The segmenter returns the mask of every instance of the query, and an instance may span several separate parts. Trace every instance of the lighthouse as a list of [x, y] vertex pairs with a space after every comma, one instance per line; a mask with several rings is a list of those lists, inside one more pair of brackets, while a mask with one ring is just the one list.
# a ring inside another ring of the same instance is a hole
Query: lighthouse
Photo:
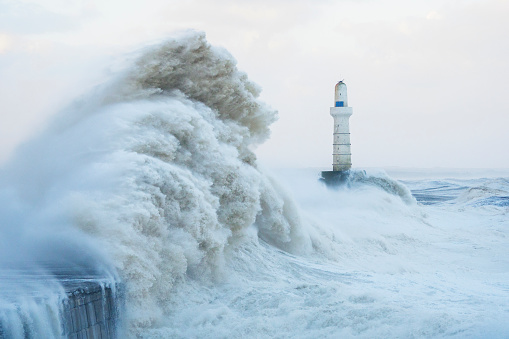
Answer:
[[351, 149], [349, 125], [349, 119], [353, 112], [353, 108], [348, 106], [347, 87], [343, 81], [340, 81], [335, 85], [334, 106], [330, 108], [330, 115], [334, 118], [333, 141], [333, 171], [322, 171], [322, 180], [328, 185], [334, 186], [344, 182], [348, 176], [351, 165]]

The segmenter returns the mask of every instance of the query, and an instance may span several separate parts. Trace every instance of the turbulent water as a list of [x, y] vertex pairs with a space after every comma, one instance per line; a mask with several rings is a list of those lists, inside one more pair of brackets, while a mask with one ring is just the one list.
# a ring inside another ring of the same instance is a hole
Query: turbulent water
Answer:
[[[276, 120], [276, 112], [257, 99], [260, 89], [235, 67], [235, 61], [226, 51], [210, 46], [202, 33], [190, 32], [147, 49], [122, 73], [56, 116], [47, 131], [25, 144], [0, 174], [0, 288], [17, 293], [0, 293], [0, 321], [5, 332], [22, 334], [26, 322], [33, 336], [59, 337], [61, 325], [54, 319], [64, 294], [58, 271], [107, 283], [124, 282], [127, 297], [121, 333], [133, 337], [250, 337], [254, 338], [319, 337], [506, 337], [509, 333], [509, 243], [509, 179], [409, 179], [400, 184], [383, 172], [353, 171], [347, 186], [329, 191], [318, 179], [316, 170], [284, 170], [269, 174], [258, 166], [253, 148], [268, 138], [270, 124]], [[21, 272], [38, 272], [45, 277], [44, 288]]]

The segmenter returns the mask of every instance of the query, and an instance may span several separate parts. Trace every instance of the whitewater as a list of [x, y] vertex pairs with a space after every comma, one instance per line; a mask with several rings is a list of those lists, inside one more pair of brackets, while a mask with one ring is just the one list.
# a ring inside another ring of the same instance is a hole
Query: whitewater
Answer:
[[226, 50], [210, 45], [202, 32], [187, 31], [160, 44], [144, 48], [125, 69], [54, 116], [47, 129], [23, 145], [0, 171], [0, 322], [5, 337], [63, 337], [58, 315], [65, 295], [60, 272], [110, 286], [125, 285], [125, 307], [119, 327], [119, 337], [158, 338], [417, 338], [421, 337], [502, 338], [509, 337], [509, 172], [472, 176], [460, 171], [434, 174], [410, 170], [389, 175], [382, 170], [353, 169], [347, 184], [331, 191], [319, 179], [320, 169], [266, 169], [256, 160], [255, 147], [267, 140], [278, 113], [258, 99], [261, 89], [236, 68], [236, 61]]

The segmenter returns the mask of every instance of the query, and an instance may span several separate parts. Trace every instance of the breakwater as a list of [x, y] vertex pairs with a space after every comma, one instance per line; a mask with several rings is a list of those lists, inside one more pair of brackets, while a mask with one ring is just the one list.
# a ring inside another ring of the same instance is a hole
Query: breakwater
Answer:
[[124, 306], [124, 295], [122, 285], [117, 283], [107, 284], [103, 282], [66, 279], [63, 285], [65, 292], [55, 297], [46, 297], [39, 295], [26, 298], [20, 303], [15, 302], [1, 305], [0, 310], [0, 339], [58, 337], [77, 339], [99, 339], [120, 337], [119, 332], [120, 321]]
[[118, 284], [114, 288], [102, 286], [98, 284], [86, 284], [68, 292], [68, 298], [63, 301], [62, 320], [62, 331], [64, 336], [74, 339], [92, 339], [113, 338], [117, 337], [119, 319], [122, 308], [122, 290]]

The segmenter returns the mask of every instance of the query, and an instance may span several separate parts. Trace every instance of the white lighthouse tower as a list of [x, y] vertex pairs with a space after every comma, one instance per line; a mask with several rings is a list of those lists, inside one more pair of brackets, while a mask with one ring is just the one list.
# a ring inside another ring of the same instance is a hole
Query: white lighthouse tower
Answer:
[[347, 89], [346, 85], [343, 81], [339, 81], [335, 87], [335, 94], [334, 107], [330, 107], [330, 113], [334, 120], [333, 141], [333, 171], [322, 171], [322, 179], [327, 185], [334, 186], [338, 185], [345, 181], [348, 176], [352, 164], [351, 161], [351, 150], [349, 124], [349, 119], [353, 112], [353, 108], [348, 106]]
[[347, 91], [346, 85], [342, 80], [335, 85], [335, 106], [330, 108], [330, 113], [334, 120], [333, 147], [333, 171], [345, 171], [351, 169], [351, 146], [350, 142], [349, 119], [353, 112], [353, 108], [348, 106]]

